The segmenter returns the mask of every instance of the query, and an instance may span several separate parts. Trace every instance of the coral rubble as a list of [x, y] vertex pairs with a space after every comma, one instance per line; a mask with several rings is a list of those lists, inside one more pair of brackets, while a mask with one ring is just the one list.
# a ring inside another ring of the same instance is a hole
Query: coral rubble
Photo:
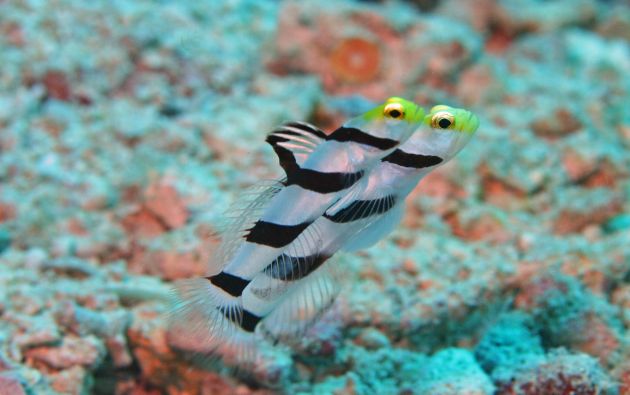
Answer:
[[[623, 1], [570, 0], [396, 1], [337, 1], [87, 2], [64, 0], [44, 1], [2, 1], [0, 16], [0, 380], [0, 394], [270, 394], [275, 393], [374, 394], [630, 394], [630, 118], [630, 7]], [[440, 103], [468, 106], [480, 116], [482, 125], [473, 142], [451, 163], [428, 176], [409, 197], [404, 222], [390, 237], [362, 253], [335, 256], [346, 283], [335, 304], [300, 339], [277, 345], [260, 343], [265, 363], [247, 370], [207, 357], [197, 342], [168, 328], [166, 314], [172, 281], [203, 274], [216, 248], [222, 213], [248, 185], [281, 175], [271, 149], [263, 144], [266, 133], [283, 120], [313, 121], [327, 130], [386, 96], [405, 96], [427, 107]]]

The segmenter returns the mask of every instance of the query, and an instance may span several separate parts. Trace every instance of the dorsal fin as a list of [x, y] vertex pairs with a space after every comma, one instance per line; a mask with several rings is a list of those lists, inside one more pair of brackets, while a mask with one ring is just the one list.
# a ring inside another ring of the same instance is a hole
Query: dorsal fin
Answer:
[[312, 125], [302, 122], [289, 122], [284, 124], [269, 134], [265, 141], [270, 144], [278, 156], [279, 161], [287, 176], [302, 166], [308, 157], [322, 142], [326, 141], [327, 137], [323, 131]]
[[260, 181], [239, 194], [239, 197], [230, 206], [224, 214], [224, 218], [218, 225], [221, 238], [221, 243], [217, 252], [214, 256], [213, 264], [209, 271], [209, 274], [215, 274], [222, 269], [233, 257], [238, 248], [243, 244], [244, 237], [255, 222], [259, 219], [270, 203], [273, 197], [279, 193], [284, 186], [286, 180], [266, 180]]

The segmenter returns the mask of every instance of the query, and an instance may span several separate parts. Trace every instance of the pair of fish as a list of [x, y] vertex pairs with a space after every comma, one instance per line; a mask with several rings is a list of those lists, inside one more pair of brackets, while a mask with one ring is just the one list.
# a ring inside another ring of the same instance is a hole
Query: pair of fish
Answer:
[[221, 246], [208, 277], [188, 281], [178, 287], [174, 317], [176, 325], [202, 337], [206, 347], [214, 348], [225, 357], [233, 356], [241, 361], [255, 358], [256, 334], [264, 333], [274, 338], [292, 336], [307, 328], [334, 300], [339, 288], [340, 269], [328, 260], [339, 250], [354, 251], [371, 246], [391, 232], [404, 215], [404, 200], [426, 174], [451, 159], [465, 146], [480, 124], [477, 117], [469, 111], [441, 105], [433, 107], [428, 114], [414, 103], [395, 97], [364, 114], [350, 120], [329, 135], [309, 124], [300, 122], [286, 123], [271, 133], [266, 140], [273, 148], [286, 175], [285, 179], [267, 186], [231, 211], [231, 218], [224, 232]]

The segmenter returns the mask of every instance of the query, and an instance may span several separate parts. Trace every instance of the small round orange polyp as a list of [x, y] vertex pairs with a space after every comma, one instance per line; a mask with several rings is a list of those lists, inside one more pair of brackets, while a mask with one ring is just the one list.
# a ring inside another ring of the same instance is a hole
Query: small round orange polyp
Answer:
[[361, 38], [349, 38], [342, 41], [334, 50], [331, 55], [330, 59], [332, 71], [339, 81], [350, 83], [364, 83], [373, 80], [377, 75], [380, 69], [381, 51], [377, 44]]

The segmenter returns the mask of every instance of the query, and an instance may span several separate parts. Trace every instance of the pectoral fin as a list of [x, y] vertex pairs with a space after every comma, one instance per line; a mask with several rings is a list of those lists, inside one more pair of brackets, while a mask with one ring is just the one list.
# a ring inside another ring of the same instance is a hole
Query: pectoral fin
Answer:
[[365, 227], [351, 238], [343, 247], [342, 250], [348, 252], [353, 252], [370, 247], [393, 231], [400, 222], [404, 214], [405, 205], [403, 200], [397, 203], [390, 209], [379, 217], [376, 221]]

